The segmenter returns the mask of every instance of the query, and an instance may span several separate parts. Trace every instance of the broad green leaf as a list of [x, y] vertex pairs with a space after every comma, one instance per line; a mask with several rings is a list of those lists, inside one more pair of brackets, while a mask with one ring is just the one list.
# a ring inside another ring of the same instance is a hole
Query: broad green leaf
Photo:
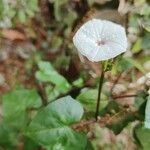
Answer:
[[139, 127], [135, 129], [135, 134], [140, 143], [143, 148], [143, 150], [149, 150], [150, 146], [150, 129], [145, 128], [142, 126]]
[[34, 141], [27, 137], [24, 137], [24, 150], [37, 150], [39, 146], [39, 145], [34, 142]]
[[48, 98], [48, 100], [49, 102], [56, 99], [59, 95], [60, 93], [58, 89], [53, 87], [49, 85], [47, 87], [46, 85], [45, 91], [46, 89], [46, 94]]
[[150, 130], [150, 96], [148, 96], [148, 98], [145, 111], [145, 123], [144, 121], [145, 128], [149, 128]]
[[76, 101], [69, 96], [68, 96], [55, 100], [57, 101], [51, 103], [40, 111], [39, 111], [35, 117], [31, 122], [25, 134], [35, 141], [35, 142], [40, 144], [42, 145], [49, 150], [78, 150], [84, 150], [86, 146], [87, 142], [87, 141], [84, 135], [78, 133], [72, 130], [69, 126], [74, 123], [80, 121], [81, 118], [83, 114], [83, 109], [80, 103]]
[[[90, 89], [85, 91], [84, 91], [79, 94], [77, 98], [83, 105], [87, 111], [95, 111], [97, 101], [98, 89]], [[105, 96], [102, 92], [101, 99], [101, 105], [100, 109], [104, 108], [107, 104], [109, 102], [105, 100]]]
[[8, 93], [3, 96], [3, 103], [2, 107], [3, 107], [4, 118], [4, 122], [5, 122], [12, 126], [17, 128], [21, 128], [25, 126], [27, 121], [27, 114], [26, 109], [33, 107], [35, 107], [36, 108], [41, 106], [41, 100], [39, 96], [36, 91], [36, 90], [32, 89], [34, 90], [23, 89], [25, 88], [20, 87]]
[[40, 70], [36, 72], [36, 78], [41, 81], [46, 82], [50, 82], [54, 84], [60, 92], [65, 93], [70, 89], [70, 84], [68, 82], [62, 75], [58, 74], [58, 73], [49, 62], [40, 61], [38, 64]]
[[18, 141], [16, 137], [17, 137], [16, 131], [15, 133], [12, 129], [8, 128], [10, 127], [6, 125], [8, 124], [1, 123], [0, 126], [0, 150], [2, 147], [9, 150], [10, 149], [11, 150], [15, 150], [15, 145], [16, 145]]

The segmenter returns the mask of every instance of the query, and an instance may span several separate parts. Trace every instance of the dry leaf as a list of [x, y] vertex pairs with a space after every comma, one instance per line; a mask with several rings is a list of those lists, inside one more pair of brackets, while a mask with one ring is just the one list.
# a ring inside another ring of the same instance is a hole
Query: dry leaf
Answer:
[[26, 38], [24, 34], [16, 30], [10, 29], [2, 29], [0, 32], [3, 38], [6, 38], [12, 41], [17, 40], [25, 40]]
[[119, 7], [118, 6], [118, 11], [120, 14], [121, 15], [126, 15], [124, 14], [128, 13], [129, 9], [130, 11], [130, 6], [128, 2], [125, 1], [127, 0], [120, 0]]

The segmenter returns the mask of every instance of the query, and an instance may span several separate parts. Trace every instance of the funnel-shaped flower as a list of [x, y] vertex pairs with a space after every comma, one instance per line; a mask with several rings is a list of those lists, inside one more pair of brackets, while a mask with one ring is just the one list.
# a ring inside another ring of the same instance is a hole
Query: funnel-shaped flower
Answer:
[[85, 56], [91, 61], [97, 62], [100, 61], [107, 60], [113, 58], [122, 53], [126, 51], [127, 47], [127, 40], [125, 30], [122, 26], [109, 21], [96, 19], [92, 19], [81, 26], [74, 36], [73, 39], [74, 44], [80, 53]]

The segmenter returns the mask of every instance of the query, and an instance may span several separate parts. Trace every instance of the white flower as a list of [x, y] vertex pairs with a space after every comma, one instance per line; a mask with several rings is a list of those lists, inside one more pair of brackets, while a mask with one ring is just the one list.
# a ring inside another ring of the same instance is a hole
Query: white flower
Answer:
[[97, 62], [100, 61], [107, 60], [113, 58], [122, 53], [126, 51], [127, 45], [127, 40], [125, 30], [122, 26], [109, 21], [96, 19], [92, 19], [81, 26], [81, 27], [76, 33], [73, 38], [73, 40], [74, 44], [80, 53], [85, 56], [91, 61]]

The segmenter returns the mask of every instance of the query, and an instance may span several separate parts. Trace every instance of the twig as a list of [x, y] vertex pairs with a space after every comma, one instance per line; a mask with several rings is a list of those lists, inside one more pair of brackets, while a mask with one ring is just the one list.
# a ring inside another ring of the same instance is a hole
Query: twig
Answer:
[[84, 121], [74, 124], [71, 126], [72, 128], [78, 130], [76, 129], [80, 129], [91, 124], [95, 123], [96, 122], [94, 118], [94, 121], [93, 119], [91, 120]]
[[127, 95], [115, 96], [111, 97], [114, 99], [125, 98], [131, 97], [135, 97], [139, 95], [136, 94], [130, 94], [132, 95]]

